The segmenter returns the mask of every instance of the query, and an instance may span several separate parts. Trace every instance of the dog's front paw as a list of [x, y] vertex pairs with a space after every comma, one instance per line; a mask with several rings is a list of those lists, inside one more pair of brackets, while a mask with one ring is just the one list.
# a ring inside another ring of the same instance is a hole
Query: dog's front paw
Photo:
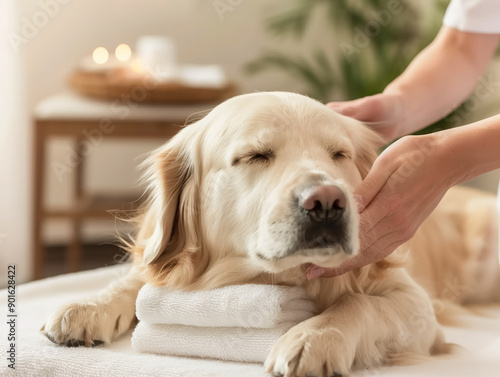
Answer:
[[322, 329], [308, 328], [299, 324], [291, 329], [278, 340], [268, 357], [265, 363], [266, 371], [276, 376], [295, 377], [320, 377], [345, 376], [349, 374], [355, 355], [355, 345], [350, 342], [340, 330], [333, 328], [326, 328]]
[[57, 344], [73, 347], [78, 346], [92, 346], [110, 342], [116, 336], [122, 333], [130, 326], [131, 320], [117, 311], [112, 309], [109, 305], [89, 302], [87, 303], [74, 303], [60, 308], [54, 313], [53, 313], [42, 327], [41, 331], [48, 339]]

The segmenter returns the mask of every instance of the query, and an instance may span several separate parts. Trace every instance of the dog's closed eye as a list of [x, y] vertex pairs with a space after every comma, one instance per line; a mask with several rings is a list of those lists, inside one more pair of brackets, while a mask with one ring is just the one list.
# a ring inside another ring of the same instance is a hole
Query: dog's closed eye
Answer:
[[271, 156], [271, 154], [268, 154], [256, 153], [249, 158], [249, 162], [267, 162], [270, 160]]
[[274, 152], [270, 150], [267, 150], [258, 152], [253, 151], [241, 156], [239, 156], [233, 159], [232, 164], [233, 166], [237, 165], [241, 163], [267, 163], [271, 162], [271, 161], [274, 156]]
[[338, 161], [345, 159], [349, 159], [350, 158], [350, 154], [347, 151], [343, 150], [332, 150], [331, 152], [330, 150], [330, 155], [333, 161]]

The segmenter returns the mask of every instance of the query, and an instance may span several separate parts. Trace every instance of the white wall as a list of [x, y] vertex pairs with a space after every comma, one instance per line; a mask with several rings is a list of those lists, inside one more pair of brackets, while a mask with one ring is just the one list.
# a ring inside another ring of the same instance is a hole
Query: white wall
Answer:
[[23, 100], [22, 85], [22, 56], [11, 49], [7, 38], [8, 32], [16, 28], [17, 19], [12, 16], [16, 13], [16, 0], [3, 0], [0, 4], [0, 168], [0, 275], [2, 279], [0, 283], [0, 288], [7, 284], [7, 265], [16, 264], [16, 281], [21, 282], [28, 280], [31, 272], [30, 247], [30, 223], [29, 219], [31, 203], [30, 187], [31, 187], [29, 167], [31, 159], [29, 124], [26, 114], [26, 105]]

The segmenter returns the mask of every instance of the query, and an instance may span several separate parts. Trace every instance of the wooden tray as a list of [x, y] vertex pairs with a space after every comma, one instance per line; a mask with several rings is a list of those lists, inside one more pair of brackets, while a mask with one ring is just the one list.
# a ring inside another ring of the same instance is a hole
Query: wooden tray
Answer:
[[230, 83], [223, 87], [219, 88], [186, 86], [176, 82], [162, 83], [157, 83], [152, 79], [123, 68], [112, 69], [99, 71], [90, 71], [78, 70], [73, 73], [69, 79], [69, 83], [72, 88], [79, 93], [88, 96], [99, 99], [108, 100], [125, 100], [140, 103], [188, 104], [210, 102], [220, 102], [234, 95], [236, 91], [234, 85]]

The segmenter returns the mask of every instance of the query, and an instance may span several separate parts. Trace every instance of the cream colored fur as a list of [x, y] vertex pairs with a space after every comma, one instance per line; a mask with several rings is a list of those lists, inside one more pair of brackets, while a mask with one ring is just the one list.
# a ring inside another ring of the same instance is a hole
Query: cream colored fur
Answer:
[[[108, 342], [123, 333], [134, 322], [134, 303], [138, 290], [146, 282], [190, 290], [204, 290], [231, 284], [255, 283], [303, 286], [316, 302], [318, 315], [294, 327], [276, 343], [265, 364], [267, 371], [277, 375], [293, 376], [347, 374], [354, 368], [366, 368], [392, 362], [402, 353], [426, 356], [444, 351], [444, 341], [433, 307], [444, 301], [463, 303], [476, 297], [468, 287], [484, 288], [482, 300], [491, 300], [493, 284], [500, 282], [497, 265], [490, 268], [486, 277], [480, 272], [486, 261], [491, 261], [496, 230], [491, 224], [495, 209], [489, 210], [492, 198], [471, 192], [462, 192], [458, 199], [449, 194], [412, 240], [384, 261], [358, 269], [336, 278], [307, 281], [305, 272], [309, 263], [330, 267], [357, 253], [359, 247], [358, 216], [352, 192], [367, 173], [376, 155], [377, 136], [359, 122], [335, 113], [319, 103], [298, 94], [275, 92], [238, 96], [217, 107], [203, 119], [185, 128], [169, 142], [155, 152], [147, 163], [149, 167], [150, 200], [143, 215], [139, 217], [139, 231], [129, 246], [133, 259], [133, 266], [129, 276], [112, 284], [96, 297], [59, 308], [41, 330], [56, 343], [70, 345], [77, 343], [90, 345], [97, 340]], [[292, 200], [305, 187], [318, 184], [336, 184], [348, 195], [347, 216], [347, 251], [333, 245], [329, 250], [299, 250], [291, 255], [284, 255], [300, 239], [294, 219], [297, 209]], [[411, 262], [406, 270], [401, 264], [409, 248]], [[446, 283], [456, 288], [452, 296], [446, 297]]]

